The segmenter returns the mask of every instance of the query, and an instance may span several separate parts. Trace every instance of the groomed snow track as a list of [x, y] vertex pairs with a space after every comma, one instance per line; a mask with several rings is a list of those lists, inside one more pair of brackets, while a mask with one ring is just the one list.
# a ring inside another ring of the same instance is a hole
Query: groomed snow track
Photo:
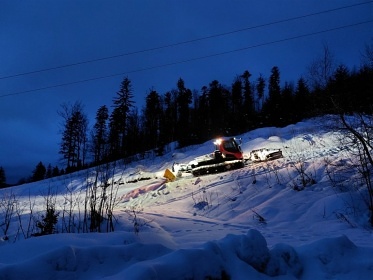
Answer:
[[218, 173], [236, 169], [243, 168], [245, 165], [243, 160], [234, 160], [230, 161], [226, 161], [219, 163], [210, 165], [206, 165], [194, 168], [191, 172], [196, 177], [204, 175]]

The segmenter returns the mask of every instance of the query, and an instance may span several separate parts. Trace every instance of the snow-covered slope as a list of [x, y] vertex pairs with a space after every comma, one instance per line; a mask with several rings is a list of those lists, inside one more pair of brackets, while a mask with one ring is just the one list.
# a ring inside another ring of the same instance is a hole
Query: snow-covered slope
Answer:
[[[262, 128], [241, 135], [244, 154], [259, 148], [281, 148], [285, 158], [267, 162], [253, 164], [241, 169], [197, 178], [187, 173], [173, 182], [166, 182], [163, 177], [164, 170], [171, 167], [173, 162], [188, 162], [197, 156], [211, 152], [212, 140], [200, 145], [170, 152], [164, 156], [150, 158], [127, 165], [116, 165], [109, 180], [115, 188], [117, 203], [114, 209], [115, 233], [65, 233], [22, 239], [18, 223], [13, 222], [8, 232], [9, 240], [2, 241], [0, 247], [0, 279], [221, 279], [346, 279], [371, 279], [373, 271], [373, 240], [372, 229], [369, 225], [367, 205], [364, 199], [364, 188], [354, 176], [354, 171], [349, 167], [349, 155], [337, 140], [338, 135], [321, 126], [323, 119], [313, 119], [282, 128]], [[2, 197], [9, 197], [10, 191], [24, 205], [35, 204], [34, 212], [45, 208], [45, 194], [49, 191], [55, 195], [57, 209], [62, 212], [67, 197], [80, 199], [92, 177], [92, 170], [0, 191]], [[27, 207], [24, 207], [23, 219], [27, 218]]]

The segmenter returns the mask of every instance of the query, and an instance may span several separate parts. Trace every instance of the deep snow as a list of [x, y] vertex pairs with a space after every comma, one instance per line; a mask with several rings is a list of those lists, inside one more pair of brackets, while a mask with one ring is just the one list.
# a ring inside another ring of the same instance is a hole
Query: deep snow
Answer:
[[[245, 154], [257, 148], [282, 148], [284, 158], [268, 162], [253, 164], [241, 169], [197, 178], [187, 173], [173, 182], [166, 182], [163, 176], [164, 170], [171, 167], [173, 162], [187, 163], [195, 157], [212, 151], [212, 140], [200, 145], [172, 151], [161, 157], [153, 157], [116, 168], [111, 181], [116, 183], [118, 203], [114, 213], [116, 219], [115, 232], [107, 233], [63, 233], [23, 239], [19, 231], [16, 214], [8, 232], [9, 239], [0, 242], [0, 279], [229, 279], [320, 279], [373, 279], [373, 234], [368, 222], [367, 206], [362, 196], [365, 190], [350, 165], [350, 156], [337, 140], [339, 136], [320, 124], [326, 119], [312, 119], [282, 128], [260, 128], [242, 135], [242, 148]], [[83, 193], [92, 171], [82, 171], [73, 174], [7, 189], [0, 190], [2, 201], [12, 193], [23, 206], [23, 219], [28, 219], [27, 206], [31, 202], [35, 203], [34, 212], [43, 210], [47, 189], [52, 190], [56, 195], [56, 206], [61, 210], [66, 200], [67, 188], [76, 199]], [[306, 187], [302, 187], [302, 178], [294, 167], [304, 168]], [[136, 233], [131, 211], [135, 211], [139, 222]], [[4, 206], [0, 212], [0, 225], [4, 220]]]

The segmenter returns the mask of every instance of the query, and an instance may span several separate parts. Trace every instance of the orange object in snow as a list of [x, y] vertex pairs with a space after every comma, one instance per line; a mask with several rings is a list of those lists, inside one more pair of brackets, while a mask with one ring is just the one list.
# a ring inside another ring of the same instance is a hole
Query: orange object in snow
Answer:
[[164, 174], [163, 177], [164, 177], [169, 181], [175, 181], [176, 177], [169, 169], [166, 169]]

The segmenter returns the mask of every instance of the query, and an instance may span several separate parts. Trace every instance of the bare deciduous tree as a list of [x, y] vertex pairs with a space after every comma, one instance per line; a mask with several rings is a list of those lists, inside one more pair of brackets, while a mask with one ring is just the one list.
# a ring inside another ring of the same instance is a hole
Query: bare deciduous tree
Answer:
[[334, 57], [328, 46], [329, 45], [324, 44], [323, 48], [323, 52], [320, 57], [313, 61], [308, 68], [308, 77], [310, 84], [314, 89], [319, 88], [325, 88], [330, 78], [335, 71], [336, 65]]
[[373, 183], [372, 179], [373, 173], [373, 116], [360, 113], [355, 113], [351, 116], [347, 116], [341, 112], [338, 116], [336, 127], [342, 135], [340, 139], [341, 145], [347, 147], [351, 157], [354, 161], [356, 170], [361, 176], [362, 181], [363, 181], [367, 191], [363, 198], [367, 202], [370, 213], [370, 224], [373, 225]]

